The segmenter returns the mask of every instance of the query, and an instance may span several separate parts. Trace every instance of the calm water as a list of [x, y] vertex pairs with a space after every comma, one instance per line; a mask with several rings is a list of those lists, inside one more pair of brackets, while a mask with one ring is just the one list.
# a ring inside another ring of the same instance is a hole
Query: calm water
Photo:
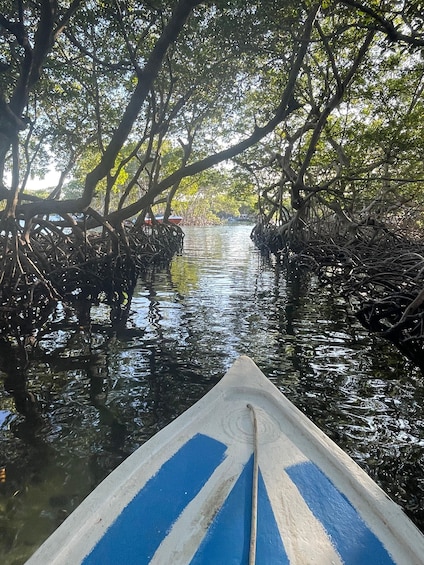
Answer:
[[133, 313], [126, 333], [117, 337], [107, 328], [107, 308], [97, 308], [92, 333], [69, 331], [65, 326], [46, 336], [28, 370], [29, 391], [37, 403], [32, 417], [24, 419], [7, 389], [16, 372], [12, 351], [0, 350], [0, 534], [0, 564], [21, 564], [37, 547], [114, 467], [136, 448], [206, 393], [240, 354], [249, 354], [268, 377], [300, 408], [358, 462], [393, 497], [424, 531], [424, 389], [422, 376], [389, 345], [367, 334], [351, 315], [344, 303], [312, 278], [273, 269], [262, 261], [249, 239], [251, 226], [186, 228], [184, 254], [175, 258], [170, 268], [156, 273], [139, 284], [133, 302]]

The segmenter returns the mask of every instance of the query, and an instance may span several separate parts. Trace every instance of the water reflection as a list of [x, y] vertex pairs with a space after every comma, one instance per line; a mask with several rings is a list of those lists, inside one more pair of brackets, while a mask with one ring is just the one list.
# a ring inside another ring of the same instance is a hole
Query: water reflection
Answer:
[[[19, 395], [11, 396], [11, 382], [24, 372], [10, 351], [1, 351], [0, 368], [5, 387], [0, 392], [0, 467], [6, 475], [0, 474], [0, 562], [21, 564], [100, 481], [131, 452], [206, 393], [239, 354], [248, 353], [274, 383], [317, 424], [365, 468], [393, 496], [424, 530], [424, 412], [422, 376], [389, 345], [367, 335], [350, 313], [345, 303], [304, 273], [269, 268], [249, 241], [250, 226], [238, 226], [186, 229], [184, 253], [175, 258], [169, 269], [150, 274], [136, 289], [128, 327], [115, 336], [107, 322], [108, 312], [99, 307], [94, 313], [92, 329], [77, 331], [58, 326], [45, 337], [37, 354], [27, 369], [28, 383], [21, 391], [25, 406], [19, 406]], [[33, 418], [26, 404], [33, 400]]]

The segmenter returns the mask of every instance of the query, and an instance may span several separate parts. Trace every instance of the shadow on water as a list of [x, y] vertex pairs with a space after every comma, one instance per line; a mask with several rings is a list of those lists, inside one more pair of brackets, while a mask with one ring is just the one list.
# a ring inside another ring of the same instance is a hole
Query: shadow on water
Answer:
[[158, 271], [139, 283], [134, 294], [131, 317], [126, 329], [115, 336], [106, 322], [109, 313], [97, 308], [90, 331], [60, 327], [44, 337], [29, 367], [22, 367], [9, 347], [0, 351], [0, 374], [4, 384], [0, 392], [0, 563], [21, 564], [98, 483], [131, 452], [204, 395], [241, 353], [250, 355], [267, 376], [303, 411], [359, 463], [397, 501], [423, 530], [424, 524], [424, 412], [422, 376], [388, 344], [366, 334], [344, 302], [306, 273], [273, 268], [260, 257], [249, 240], [250, 226], [208, 228], [186, 228], [184, 253], [176, 257], [168, 269]]

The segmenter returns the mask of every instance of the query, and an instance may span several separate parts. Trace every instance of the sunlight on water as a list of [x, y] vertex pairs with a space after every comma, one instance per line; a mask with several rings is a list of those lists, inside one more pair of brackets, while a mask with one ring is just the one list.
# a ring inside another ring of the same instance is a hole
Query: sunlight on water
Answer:
[[254, 248], [249, 238], [251, 226], [234, 225], [225, 227], [186, 228], [184, 252], [175, 258], [169, 269], [158, 271], [138, 284], [132, 305], [133, 311], [126, 331], [117, 337], [110, 330], [104, 306], [93, 310], [93, 332], [71, 332], [65, 327], [46, 336], [28, 371], [29, 391], [35, 404], [33, 417], [25, 420], [7, 389], [18, 374], [12, 351], [4, 347], [0, 353], [0, 375], [5, 385], [0, 391], [0, 564], [21, 564], [98, 483], [131, 452], [206, 393], [240, 354], [249, 354], [263, 371], [289, 398], [372, 475], [379, 483], [424, 529], [424, 392], [422, 376], [388, 344], [365, 333], [343, 301], [306, 274], [271, 269]]

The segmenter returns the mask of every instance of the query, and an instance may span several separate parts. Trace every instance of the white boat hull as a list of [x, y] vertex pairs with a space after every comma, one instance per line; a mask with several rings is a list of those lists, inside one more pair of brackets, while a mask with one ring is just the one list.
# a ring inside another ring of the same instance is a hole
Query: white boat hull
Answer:
[[393, 501], [341, 450], [274, 387], [248, 357], [241, 357], [214, 388], [194, 406], [141, 447], [122, 464], [89, 496], [28, 561], [29, 565], [80, 564], [154, 564], [158, 565], [255, 564], [380, 564], [419, 565], [424, 563], [424, 537]]

